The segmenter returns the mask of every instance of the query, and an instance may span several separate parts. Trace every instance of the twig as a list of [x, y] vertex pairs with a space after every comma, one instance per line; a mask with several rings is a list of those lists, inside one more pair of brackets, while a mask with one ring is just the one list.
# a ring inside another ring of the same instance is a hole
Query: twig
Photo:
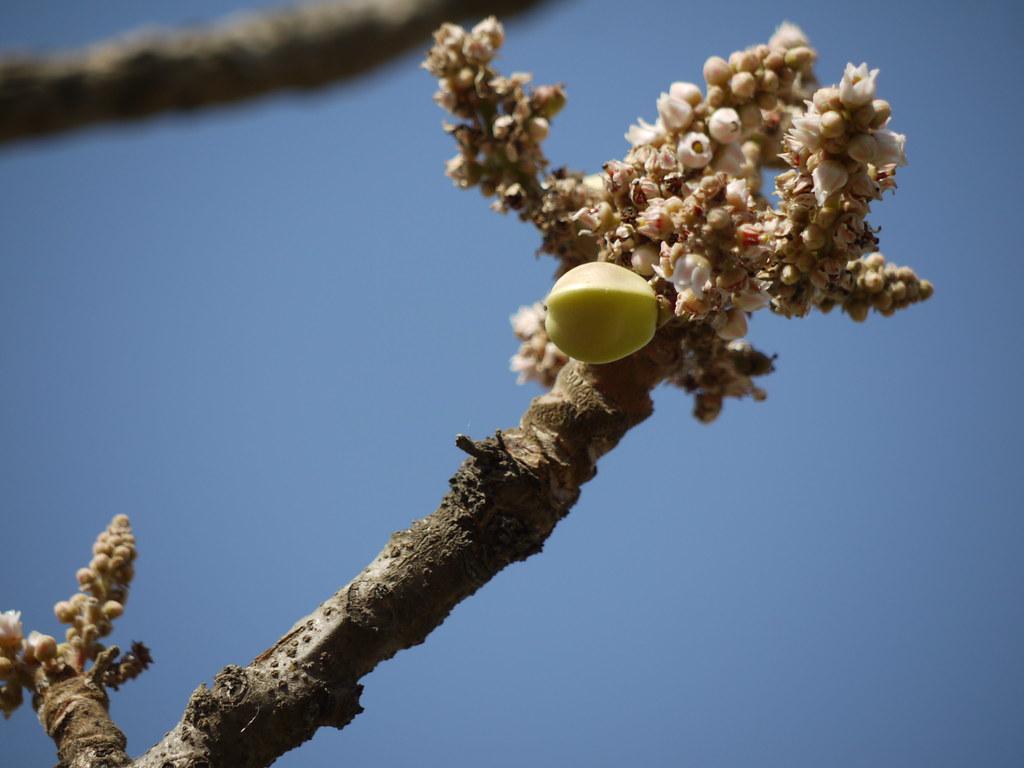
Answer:
[[84, 51], [53, 56], [0, 56], [0, 143], [26, 137], [52, 134], [103, 122], [135, 120], [166, 111], [184, 111], [248, 99], [277, 90], [317, 88], [367, 72], [414, 47], [428, 48], [430, 32], [443, 21], [495, 13], [511, 15], [538, 4], [540, 0], [358, 0], [286, 9], [222, 22], [213, 26], [171, 33], [143, 33], [94, 45]]

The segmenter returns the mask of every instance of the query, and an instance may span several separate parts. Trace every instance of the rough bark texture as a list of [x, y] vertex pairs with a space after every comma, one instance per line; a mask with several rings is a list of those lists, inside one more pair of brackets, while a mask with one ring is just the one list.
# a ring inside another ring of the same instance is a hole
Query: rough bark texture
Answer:
[[[154, 747], [130, 764], [139, 768], [261, 768], [313, 736], [320, 726], [344, 727], [360, 710], [361, 677], [401, 650], [422, 643], [460, 601], [473, 594], [506, 566], [539, 552], [548, 536], [578, 498], [581, 485], [595, 475], [597, 459], [613, 448], [628, 430], [653, 412], [649, 394], [667, 370], [655, 347], [614, 364], [593, 367], [573, 362], [564, 367], [552, 391], [533, 400], [519, 426], [478, 442], [460, 435], [456, 444], [470, 455], [450, 480], [450, 490], [435, 512], [393, 535], [381, 553], [355, 578], [246, 667], [227, 666], [215, 677], [212, 687], [201, 685], [190, 698], [181, 721]], [[106, 695], [87, 686], [57, 700], [56, 685], [37, 705], [66, 765], [73, 768], [123, 765], [123, 737], [106, 716]], [[80, 731], [48, 725], [58, 708], [97, 707]], [[100, 742], [118, 747], [106, 753], [87, 751]], [[679, 340], [658, 346], [671, 357]]]
[[164, 111], [192, 110], [210, 105], [242, 100], [280, 89], [311, 89], [363, 73], [414, 47], [428, 47], [431, 32], [443, 21], [494, 14], [511, 15], [536, 4], [541, 0], [356, 0], [297, 8], [232, 21], [213, 27], [164, 35], [146, 34], [103, 43], [78, 53], [49, 57], [22, 56], [0, 59], [0, 142], [61, 132], [95, 123], [138, 119]]
[[57, 743], [60, 768], [115, 768], [130, 765], [131, 761], [125, 752], [126, 738], [109, 717], [109, 698], [100, 681], [111, 659], [117, 655], [117, 648], [112, 648], [100, 655], [91, 671], [86, 675], [76, 675], [42, 688], [35, 704], [39, 719], [47, 733]]

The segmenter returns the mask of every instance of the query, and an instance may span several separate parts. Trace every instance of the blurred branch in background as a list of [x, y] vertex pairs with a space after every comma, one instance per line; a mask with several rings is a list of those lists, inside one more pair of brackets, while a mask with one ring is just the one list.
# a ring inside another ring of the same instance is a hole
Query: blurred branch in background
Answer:
[[190, 110], [247, 99], [278, 90], [319, 88], [366, 72], [415, 47], [428, 48], [432, 30], [444, 21], [496, 13], [509, 16], [538, 4], [542, 0], [357, 0], [306, 6], [235, 18], [208, 27], [165, 33], [147, 32], [97, 44], [79, 52], [46, 56], [0, 54], [0, 142], [67, 131], [97, 123], [136, 120], [162, 112]]

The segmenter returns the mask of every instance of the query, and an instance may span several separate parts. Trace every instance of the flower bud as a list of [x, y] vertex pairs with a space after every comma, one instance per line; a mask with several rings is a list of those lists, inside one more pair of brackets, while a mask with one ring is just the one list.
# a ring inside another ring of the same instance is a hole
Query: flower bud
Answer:
[[34, 658], [36, 661], [43, 662], [51, 660], [56, 656], [57, 648], [56, 640], [52, 636], [40, 633], [32, 630], [26, 642], [26, 657]]
[[703, 99], [701, 91], [699, 87], [693, 83], [676, 81], [672, 83], [669, 90], [669, 94], [674, 98], [687, 102], [691, 107], [695, 107], [699, 105]]
[[548, 120], [542, 117], [535, 117], [530, 119], [528, 126], [528, 131], [530, 136], [533, 141], [538, 142], [542, 141], [548, 136], [549, 130], [549, 125]]
[[119, 601], [109, 600], [102, 607], [103, 615], [108, 619], [112, 620], [121, 616], [124, 611], [123, 605]]
[[706, 81], [709, 85], [723, 85], [728, 82], [732, 74], [732, 70], [727, 61], [717, 56], [712, 56], [706, 60], [703, 69], [703, 74]]
[[4, 656], [0, 656], [0, 681], [5, 681], [14, 677], [15, 671], [15, 665], [12, 660]]
[[757, 83], [753, 75], [749, 72], [739, 72], [730, 79], [730, 89], [737, 98], [744, 100], [752, 98], [756, 92]]
[[846, 127], [845, 121], [840, 113], [835, 111], [828, 111], [821, 115], [820, 121], [821, 133], [827, 138], [834, 138], [843, 135]]
[[724, 144], [731, 143], [740, 138], [742, 131], [742, 127], [738, 113], [733, 108], [722, 108], [715, 110], [708, 122], [709, 134], [717, 141]]

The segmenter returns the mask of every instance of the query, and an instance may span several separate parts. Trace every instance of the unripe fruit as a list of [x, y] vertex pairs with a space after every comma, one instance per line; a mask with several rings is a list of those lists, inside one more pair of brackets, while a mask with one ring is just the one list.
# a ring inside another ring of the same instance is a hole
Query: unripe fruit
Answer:
[[657, 301], [654, 291], [641, 276], [625, 268], [606, 262], [589, 262], [570, 270], [557, 281], [546, 299], [547, 311], [545, 326], [551, 340], [564, 354], [586, 363], [606, 363], [621, 359], [645, 346], [653, 337], [657, 324]]

